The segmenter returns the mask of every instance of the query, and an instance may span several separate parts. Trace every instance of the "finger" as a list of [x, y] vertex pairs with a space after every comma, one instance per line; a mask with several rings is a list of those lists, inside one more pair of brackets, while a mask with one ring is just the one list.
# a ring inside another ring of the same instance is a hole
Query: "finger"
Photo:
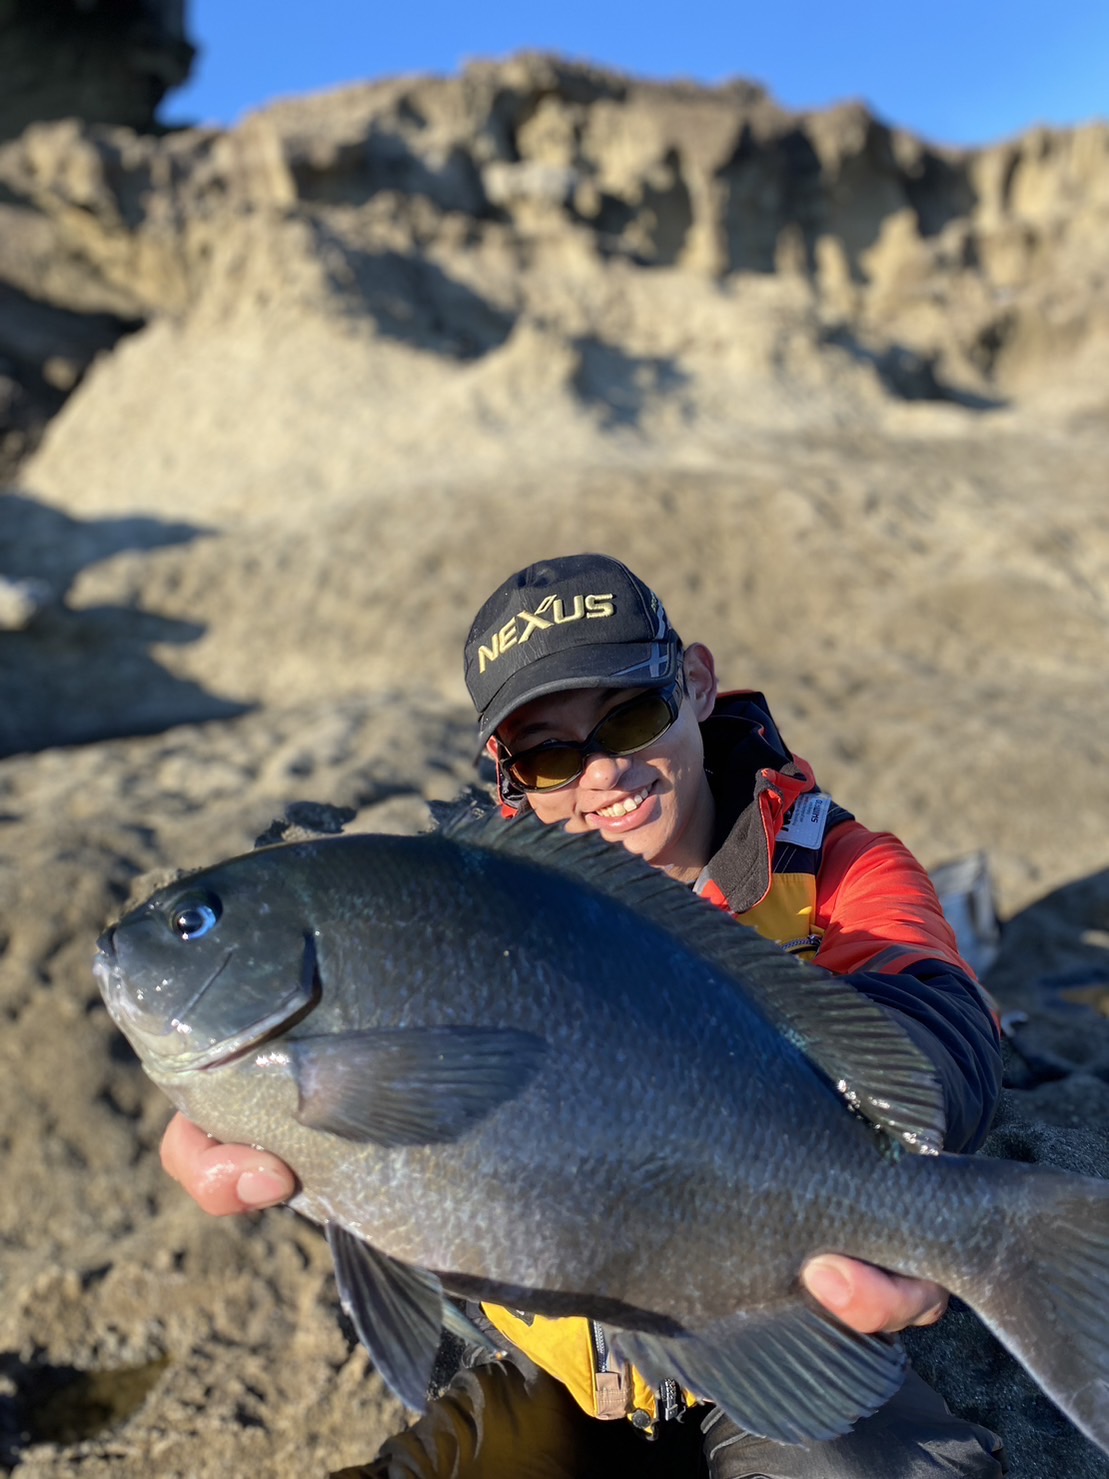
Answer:
[[912, 1325], [930, 1324], [938, 1320], [946, 1308], [947, 1294], [936, 1284], [892, 1274], [862, 1262], [835, 1255], [823, 1255], [810, 1261], [802, 1271], [802, 1281], [814, 1297], [846, 1324], [861, 1333], [894, 1332]]
[[180, 1113], [175, 1113], [169, 1122], [163, 1136], [160, 1149], [161, 1162], [164, 1170], [177, 1181], [183, 1181], [195, 1156], [215, 1143], [212, 1138]]
[[248, 1146], [223, 1144], [211, 1138], [178, 1113], [171, 1121], [162, 1140], [161, 1158], [164, 1168], [206, 1212], [219, 1216], [253, 1210], [286, 1200], [296, 1189], [295, 1179], [287, 1166], [276, 1157]]

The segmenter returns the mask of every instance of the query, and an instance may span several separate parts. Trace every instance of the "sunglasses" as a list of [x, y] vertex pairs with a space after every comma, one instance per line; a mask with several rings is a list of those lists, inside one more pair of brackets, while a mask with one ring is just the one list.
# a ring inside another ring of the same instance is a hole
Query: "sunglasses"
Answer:
[[623, 757], [647, 748], [663, 736], [677, 719], [683, 695], [681, 681], [676, 677], [666, 688], [646, 692], [609, 710], [583, 742], [549, 740], [512, 756], [498, 740], [501, 770], [520, 791], [551, 792], [571, 784], [583, 774], [589, 756], [599, 752], [611, 757]]

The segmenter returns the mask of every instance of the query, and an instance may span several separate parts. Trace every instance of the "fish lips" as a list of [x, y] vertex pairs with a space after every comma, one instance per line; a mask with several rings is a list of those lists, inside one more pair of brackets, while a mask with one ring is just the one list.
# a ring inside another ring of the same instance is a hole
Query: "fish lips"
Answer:
[[153, 1003], [147, 1005], [147, 991], [130, 980], [120, 960], [111, 929], [99, 937], [93, 969], [109, 1015], [145, 1061], [156, 1062], [161, 1071], [171, 1073], [191, 1072], [223, 1065], [294, 1025], [316, 1007], [322, 992], [314, 937], [306, 933], [300, 980], [265, 1011], [224, 1036], [200, 1037], [189, 1015], [222, 976], [235, 954], [232, 949], [180, 1010], [167, 1017], [164, 1001], [159, 1000], [155, 986]]

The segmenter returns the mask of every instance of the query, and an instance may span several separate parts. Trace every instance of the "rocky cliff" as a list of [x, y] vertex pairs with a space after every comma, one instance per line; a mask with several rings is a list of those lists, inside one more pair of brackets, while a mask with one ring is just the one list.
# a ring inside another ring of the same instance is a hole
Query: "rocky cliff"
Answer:
[[0, 149], [0, 270], [10, 384], [52, 410], [97, 354], [138, 325], [238, 322], [271, 310], [358, 327], [456, 365], [484, 358], [527, 328], [565, 344], [577, 391], [627, 422], [694, 376], [744, 370], [759, 378], [793, 360], [816, 382], [852, 379], [851, 401], [868, 381], [895, 398], [944, 400], [979, 408], [1037, 394], [1059, 401], [1061, 377], [1069, 400], [1102, 409], [1105, 378], [1092, 375], [1109, 335], [1102, 244], [1109, 215], [1109, 128], [1034, 134], [978, 152], [939, 151], [851, 106], [812, 116], [786, 113], [754, 85], [716, 89], [650, 84], [536, 56], [472, 67], [457, 80], [402, 79], [272, 106], [228, 134], [193, 130], [162, 137], [88, 120], [35, 125]]

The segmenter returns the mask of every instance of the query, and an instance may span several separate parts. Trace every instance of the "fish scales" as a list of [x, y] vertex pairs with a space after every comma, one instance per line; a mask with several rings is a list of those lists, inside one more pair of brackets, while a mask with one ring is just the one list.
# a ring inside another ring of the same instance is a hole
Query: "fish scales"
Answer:
[[[425, 1300], [412, 1271], [429, 1270], [447, 1289], [551, 1315], [586, 1314], [614, 1324], [618, 1349], [657, 1379], [676, 1369], [699, 1394], [720, 1401], [741, 1425], [787, 1441], [832, 1435], [895, 1390], [900, 1368], [883, 1342], [850, 1336], [802, 1296], [798, 1270], [814, 1252], [837, 1251], [945, 1284], [974, 1306], [1095, 1441], [1109, 1444], [1109, 1349], [1080, 1311], [1109, 1288], [1106, 1185], [1001, 1162], [934, 1154], [943, 1114], [928, 1065], [889, 1018], [844, 985], [792, 960], [617, 848], [499, 820], [417, 838], [346, 837], [267, 848], [181, 880], [129, 914], [102, 939], [99, 974], [108, 1006], [174, 1104], [220, 1139], [251, 1141], [282, 1156], [299, 1175], [298, 1211], [369, 1244], [363, 1332], [386, 1377], [413, 1406], [415, 1378], [401, 1356], [373, 1342], [374, 1291]], [[1047, 1205], [1067, 1208], [1076, 1249], [1037, 1310], [1001, 1308], [1014, 1266], [1039, 1276]], [[794, 1399], [766, 1397], [760, 1367], [790, 1375]], [[1079, 1323], [1074, 1353], [1059, 1357], [1061, 1311]], [[865, 1104], [876, 1125], [847, 1106], [837, 1082]], [[813, 1370], [838, 1392], [814, 1394]]]

